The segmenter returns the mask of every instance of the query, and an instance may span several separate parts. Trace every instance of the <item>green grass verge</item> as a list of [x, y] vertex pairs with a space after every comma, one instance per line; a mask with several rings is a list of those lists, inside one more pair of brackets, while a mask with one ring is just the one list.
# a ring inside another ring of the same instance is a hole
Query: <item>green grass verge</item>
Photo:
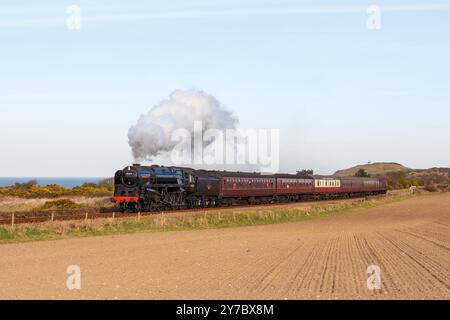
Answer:
[[260, 209], [229, 210], [219, 211], [211, 211], [204, 214], [190, 214], [182, 215], [174, 213], [152, 215], [143, 217], [139, 220], [135, 218], [127, 219], [102, 219], [98, 220], [53, 222], [29, 225], [18, 225], [14, 227], [0, 227], [0, 243], [5, 243], [61, 239], [77, 237], [128, 234], [144, 232], [179, 231], [237, 227], [285, 223], [354, 212], [358, 209], [370, 208], [394, 202], [405, 200], [414, 197], [413, 195], [399, 195], [379, 199], [365, 200], [356, 200], [351, 202], [317, 203], [310, 206], [276, 207], [271, 207]]

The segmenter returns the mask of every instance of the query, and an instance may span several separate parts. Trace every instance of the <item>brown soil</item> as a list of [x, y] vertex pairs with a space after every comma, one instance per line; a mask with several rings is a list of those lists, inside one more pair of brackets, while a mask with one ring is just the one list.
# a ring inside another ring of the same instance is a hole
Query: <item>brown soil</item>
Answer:
[[[59, 298], [66, 299], [246, 299], [417, 299], [450, 298], [450, 193], [419, 197], [370, 209], [362, 209], [346, 214], [286, 224], [200, 231], [168, 232], [86, 238], [29, 243], [0, 245], [0, 298], [25, 299]], [[81, 266], [81, 291], [66, 289], [66, 270], [69, 265]], [[367, 267], [378, 264], [382, 272], [382, 289], [370, 291], [367, 287]]]

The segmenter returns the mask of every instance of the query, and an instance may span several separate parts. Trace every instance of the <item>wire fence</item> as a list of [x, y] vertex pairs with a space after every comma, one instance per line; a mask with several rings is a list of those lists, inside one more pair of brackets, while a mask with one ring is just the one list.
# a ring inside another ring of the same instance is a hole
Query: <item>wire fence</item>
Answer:
[[118, 212], [98, 213], [86, 212], [82, 214], [70, 214], [62, 215], [55, 212], [50, 213], [44, 216], [44, 215], [25, 217], [18, 217], [16, 213], [13, 212], [9, 217], [0, 217], [0, 225], [8, 225], [12, 226], [22, 224], [41, 223], [45, 222], [62, 221], [68, 221], [72, 220], [75, 221], [101, 219], [110, 218], [114, 219], [116, 218], [139, 217], [144, 216], [155, 215], [154, 212], [125, 213]]

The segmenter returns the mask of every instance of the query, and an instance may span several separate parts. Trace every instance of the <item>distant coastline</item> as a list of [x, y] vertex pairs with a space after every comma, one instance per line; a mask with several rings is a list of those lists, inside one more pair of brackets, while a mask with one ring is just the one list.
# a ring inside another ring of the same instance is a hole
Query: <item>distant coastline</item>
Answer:
[[23, 183], [27, 182], [31, 180], [37, 180], [38, 186], [44, 186], [54, 184], [60, 185], [65, 188], [72, 188], [76, 186], [79, 186], [85, 183], [96, 183], [100, 182], [104, 178], [98, 177], [91, 177], [67, 178], [61, 177], [57, 178], [37, 177], [0, 177], [0, 186], [8, 186], [13, 185], [16, 183]]

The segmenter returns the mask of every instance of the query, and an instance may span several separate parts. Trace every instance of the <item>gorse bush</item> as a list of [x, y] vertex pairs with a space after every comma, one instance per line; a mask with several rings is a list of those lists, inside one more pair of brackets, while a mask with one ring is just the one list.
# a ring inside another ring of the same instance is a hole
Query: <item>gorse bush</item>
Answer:
[[42, 210], [55, 209], [74, 209], [80, 207], [80, 205], [79, 205], [73, 201], [68, 199], [57, 199], [59, 200], [54, 200], [45, 202], [41, 207]]
[[71, 195], [95, 196], [106, 196], [111, 194], [113, 190], [113, 188], [107, 185], [85, 184], [81, 185], [83, 186], [78, 186], [71, 189]]

